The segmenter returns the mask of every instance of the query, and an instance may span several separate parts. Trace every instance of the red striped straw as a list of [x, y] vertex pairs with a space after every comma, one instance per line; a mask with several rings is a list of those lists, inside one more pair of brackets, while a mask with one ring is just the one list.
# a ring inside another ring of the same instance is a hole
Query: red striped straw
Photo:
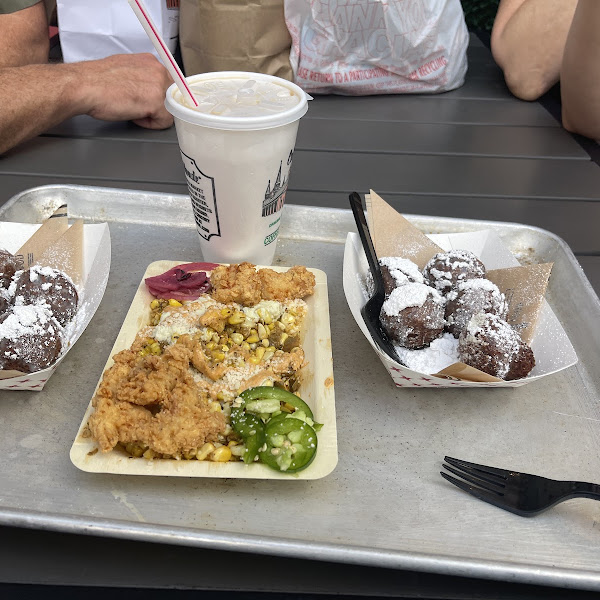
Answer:
[[165, 67], [166, 67], [175, 83], [176, 83], [184, 97], [192, 106], [197, 107], [198, 104], [191, 91], [182, 73], [173, 56], [158, 32], [142, 0], [128, 0], [130, 5], [154, 46]]

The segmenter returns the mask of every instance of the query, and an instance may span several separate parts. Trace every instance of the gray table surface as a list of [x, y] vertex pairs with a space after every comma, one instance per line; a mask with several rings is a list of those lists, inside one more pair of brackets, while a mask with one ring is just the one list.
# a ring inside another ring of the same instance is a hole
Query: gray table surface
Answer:
[[[288, 203], [346, 208], [348, 192], [366, 193], [372, 187], [401, 212], [525, 223], [546, 229], [562, 237], [572, 248], [596, 291], [600, 292], [600, 238], [596, 232], [600, 217], [600, 168], [540, 103], [524, 103], [511, 97], [488, 49], [474, 36], [469, 47], [469, 70], [465, 85], [456, 91], [435, 96], [315, 97], [301, 123], [287, 198]], [[527, 598], [540, 591], [547, 598], [588, 598], [588, 593], [375, 568], [247, 555], [231, 570], [229, 553], [1, 527], [0, 582], [76, 585], [194, 589], [431, 598]], [[0, 157], [0, 205], [22, 190], [46, 184], [67, 183], [181, 193], [187, 193], [174, 130], [146, 131], [128, 123], [106, 123], [78, 116]], [[168, 565], [168, 569], [155, 569], [157, 562]]]

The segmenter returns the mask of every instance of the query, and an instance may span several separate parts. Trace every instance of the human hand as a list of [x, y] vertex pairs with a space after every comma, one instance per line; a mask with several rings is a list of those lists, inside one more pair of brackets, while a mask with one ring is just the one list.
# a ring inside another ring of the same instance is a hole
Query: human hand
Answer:
[[173, 83], [169, 74], [162, 64], [151, 54], [120, 54], [98, 60], [72, 63], [72, 67], [77, 70], [78, 80], [76, 92], [82, 105], [81, 112], [102, 120], [113, 121], [130, 120], [143, 127], [153, 129], [163, 129], [172, 125], [173, 119], [164, 106], [165, 91]]

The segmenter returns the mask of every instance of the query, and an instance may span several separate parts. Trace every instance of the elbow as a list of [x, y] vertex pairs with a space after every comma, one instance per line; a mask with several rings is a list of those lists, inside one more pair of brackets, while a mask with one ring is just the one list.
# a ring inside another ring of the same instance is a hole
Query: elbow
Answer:
[[521, 72], [517, 69], [512, 71], [507, 69], [504, 73], [507, 86], [512, 94], [519, 99], [526, 101], [536, 101], [549, 90], [552, 84], [545, 81], [540, 77], [536, 77], [535, 74]]
[[600, 142], [600, 116], [596, 115], [589, 115], [580, 111], [571, 111], [563, 105], [562, 112], [562, 123], [564, 128], [571, 133], [578, 134]]
[[520, 53], [506, 46], [501, 34], [493, 29], [491, 39], [491, 48], [494, 59], [503, 72], [506, 84], [512, 94], [519, 99], [527, 101], [534, 101], [538, 99], [550, 89], [555, 82], [550, 79], [543, 69], [536, 68], [531, 61], [524, 60]]

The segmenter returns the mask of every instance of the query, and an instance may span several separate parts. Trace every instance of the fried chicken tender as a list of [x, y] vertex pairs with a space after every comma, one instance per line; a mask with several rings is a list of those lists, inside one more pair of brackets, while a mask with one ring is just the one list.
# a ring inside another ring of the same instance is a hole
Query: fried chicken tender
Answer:
[[234, 302], [247, 306], [253, 306], [261, 300], [274, 300], [281, 301], [305, 297], [314, 294], [315, 278], [304, 266], [294, 266], [286, 272], [279, 273], [271, 269], [265, 269], [255, 270], [255, 266], [246, 262], [227, 266], [220, 266], [213, 270], [210, 277], [212, 288], [211, 294], [216, 301], [225, 304]]
[[313, 294], [316, 281], [314, 274], [310, 272], [303, 266], [294, 266], [285, 272], [279, 273], [267, 268], [259, 270], [259, 274], [261, 282], [261, 294], [263, 300], [273, 300], [282, 301], [291, 299], [302, 298]]
[[251, 263], [246, 262], [239, 264], [235, 264], [227, 266], [222, 265], [214, 269], [210, 276], [210, 281], [212, 288], [211, 294], [214, 300], [221, 303], [226, 304], [234, 302], [247, 306], [251, 306], [257, 304], [261, 299], [261, 283], [259, 275]]
[[212, 412], [205, 394], [201, 393], [189, 369], [195, 342], [189, 335], [184, 335], [173, 345], [165, 349], [164, 354], [157, 356], [142, 356], [131, 350], [125, 350], [114, 356], [114, 364], [104, 375], [93, 403], [95, 410], [89, 421], [90, 432], [104, 453], [110, 451], [120, 442], [124, 444], [132, 442], [147, 446], [156, 453], [173, 456], [195, 451], [208, 441], [216, 441], [218, 434], [223, 433], [226, 425], [225, 418], [221, 412]]

